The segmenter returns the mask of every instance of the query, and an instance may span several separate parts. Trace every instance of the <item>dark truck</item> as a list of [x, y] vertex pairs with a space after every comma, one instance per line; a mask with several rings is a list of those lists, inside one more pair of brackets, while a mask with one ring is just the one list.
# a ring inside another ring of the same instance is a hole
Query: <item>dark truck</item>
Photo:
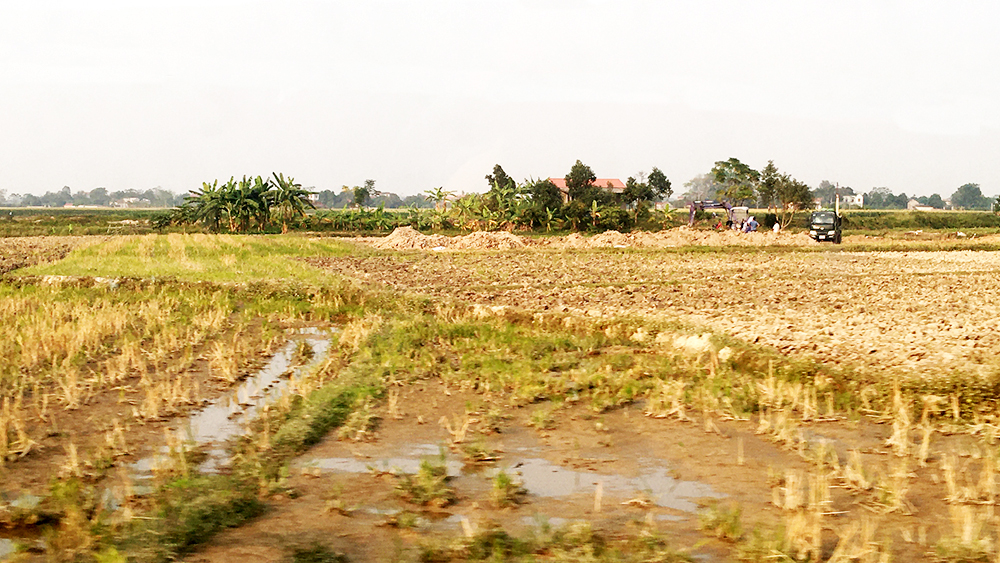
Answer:
[[842, 220], [839, 214], [834, 211], [814, 211], [811, 215], [809, 225], [809, 233], [812, 238], [817, 241], [831, 241], [835, 244], [840, 244], [842, 240]]

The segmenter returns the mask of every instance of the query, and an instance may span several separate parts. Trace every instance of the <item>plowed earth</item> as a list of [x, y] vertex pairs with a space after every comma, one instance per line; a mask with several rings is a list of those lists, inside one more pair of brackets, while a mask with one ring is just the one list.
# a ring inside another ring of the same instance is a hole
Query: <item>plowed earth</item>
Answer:
[[0, 238], [0, 275], [4, 274], [13, 270], [44, 262], [54, 261], [62, 258], [75, 248], [103, 241], [108, 237], [54, 237], [18, 237]]
[[889, 375], [992, 374], [997, 370], [1000, 342], [1000, 253], [989, 251], [930, 252], [800, 252], [684, 253], [619, 249], [565, 250], [524, 249], [504, 252], [412, 252], [312, 259], [311, 263], [343, 275], [384, 284], [403, 291], [490, 305], [510, 306], [537, 312], [554, 312], [595, 316], [635, 315], [682, 320], [791, 353], [806, 353], [831, 364], [845, 364]]

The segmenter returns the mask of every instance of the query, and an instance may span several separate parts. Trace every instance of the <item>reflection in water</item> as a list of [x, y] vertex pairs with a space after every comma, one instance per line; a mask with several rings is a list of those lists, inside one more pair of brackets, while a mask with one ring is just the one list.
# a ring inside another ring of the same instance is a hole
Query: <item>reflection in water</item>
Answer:
[[[543, 497], [565, 497], [577, 494], [593, 494], [599, 482], [606, 492], [616, 492], [624, 496], [643, 494], [656, 505], [681, 511], [693, 512], [698, 508], [693, 499], [709, 497], [718, 498], [725, 496], [716, 492], [708, 485], [694, 481], [683, 481], [670, 476], [666, 467], [640, 462], [639, 476], [630, 477], [618, 474], [607, 474], [570, 470], [541, 458], [511, 459], [512, 466], [505, 471], [518, 474], [525, 488], [532, 494]], [[375, 461], [364, 461], [353, 458], [319, 458], [303, 462], [299, 467], [346, 473], [361, 473], [373, 470], [393, 472], [416, 473], [422, 458], [437, 451], [438, 447], [432, 444], [422, 444], [411, 448], [408, 456], [387, 458]], [[446, 465], [450, 476], [459, 476], [463, 471], [474, 471], [478, 468], [466, 466], [456, 461], [448, 461]]]
[[[224, 395], [210, 402], [207, 406], [191, 415], [186, 422], [188, 437], [198, 446], [209, 446], [207, 459], [198, 469], [203, 472], [215, 472], [227, 462], [225, 443], [243, 432], [245, 425], [255, 419], [259, 411], [289, 385], [289, 381], [318, 365], [325, 357], [330, 345], [330, 335], [312, 328], [299, 331], [310, 336], [305, 338], [291, 340], [279, 351], [256, 373], [248, 377]], [[155, 455], [137, 461], [131, 465], [131, 470], [138, 477], [149, 475], [155, 467], [164, 461], [162, 455]], [[313, 353], [310, 361], [289, 371], [293, 362], [296, 346], [303, 341], [311, 347]]]
[[17, 544], [11, 539], [0, 538], [0, 560], [3, 560], [14, 554], [17, 548]]

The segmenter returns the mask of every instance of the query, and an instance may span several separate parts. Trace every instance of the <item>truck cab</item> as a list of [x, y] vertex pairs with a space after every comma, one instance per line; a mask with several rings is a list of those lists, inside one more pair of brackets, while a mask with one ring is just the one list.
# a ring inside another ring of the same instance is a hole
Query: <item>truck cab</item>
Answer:
[[809, 223], [809, 233], [812, 238], [817, 241], [829, 241], [839, 245], [842, 241], [842, 217], [835, 211], [814, 211], [811, 215]]

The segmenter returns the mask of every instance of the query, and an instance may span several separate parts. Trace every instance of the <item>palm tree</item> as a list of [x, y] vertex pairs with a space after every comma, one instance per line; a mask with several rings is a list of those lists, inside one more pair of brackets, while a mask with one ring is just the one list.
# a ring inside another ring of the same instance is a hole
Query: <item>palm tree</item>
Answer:
[[307, 207], [315, 210], [314, 204], [309, 200], [309, 196], [312, 192], [303, 189], [300, 184], [294, 183], [294, 179], [290, 177], [286, 180], [282, 174], [273, 173], [275, 190], [271, 200], [274, 214], [282, 221], [282, 234], [288, 233], [288, 221], [295, 216], [305, 216]]

